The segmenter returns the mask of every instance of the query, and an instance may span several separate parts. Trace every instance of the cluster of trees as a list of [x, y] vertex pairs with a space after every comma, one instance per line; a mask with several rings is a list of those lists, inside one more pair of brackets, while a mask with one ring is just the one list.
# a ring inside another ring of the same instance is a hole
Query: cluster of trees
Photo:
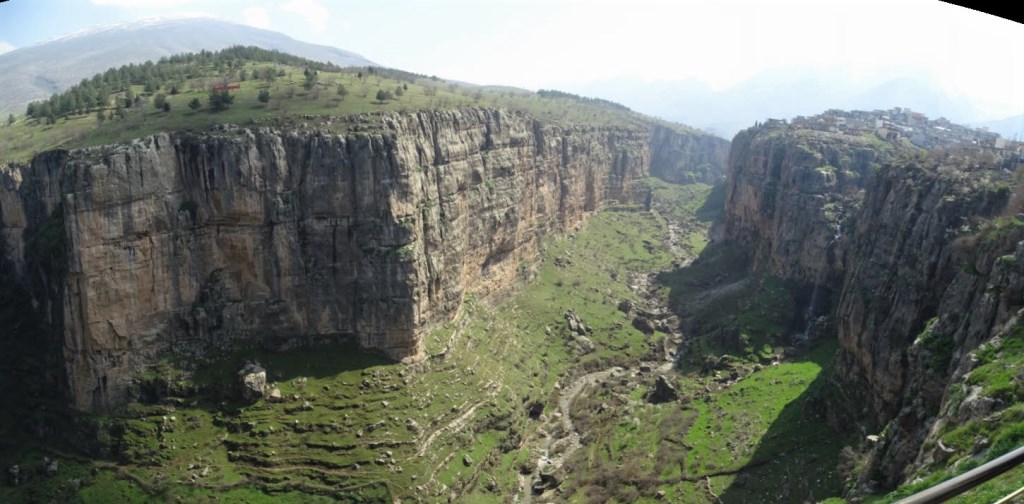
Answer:
[[541, 89], [536, 92], [541, 98], [563, 98], [573, 100], [581, 103], [599, 106], [612, 109], [626, 111], [632, 110], [621, 104], [608, 100], [598, 98], [586, 97], [562, 91]]
[[[394, 99], [400, 98], [408, 88], [407, 84], [397, 85], [394, 91], [379, 89], [376, 95], [376, 100], [379, 102], [385, 102]], [[339, 85], [339, 95], [345, 96], [342, 93], [343, 86]], [[346, 89], [344, 94], [348, 94]]]
[[443, 81], [436, 76], [429, 76], [422, 74], [389, 68], [369, 66], [367, 67], [352, 67], [342, 70], [349, 73], [355, 73], [360, 80], [364, 75], [373, 76], [411, 83], [415, 83], [419, 80]]
[[[28, 105], [26, 115], [32, 118], [45, 118], [52, 123], [58, 117], [74, 114], [88, 113], [97, 108], [102, 109], [111, 106], [111, 97], [116, 94], [124, 93], [123, 103], [117, 103], [116, 106], [130, 107], [139, 105], [143, 101], [132, 92], [131, 85], [143, 86], [145, 93], [151, 94], [163, 90], [172, 95], [179, 93], [185, 81], [207, 76], [230, 76], [244, 80], [248, 77], [270, 81], [284, 74], [283, 70], [276, 69], [271, 66], [253, 70], [249, 75], [242, 67], [251, 62], [305, 66], [308, 72], [327, 71], [339, 71], [340, 67], [331, 63], [322, 63], [272, 50], [267, 50], [251, 46], [236, 46], [218, 51], [205, 51], [183, 54], [162, 58], [155, 63], [150, 61], [140, 64], [131, 64], [111, 69], [87, 79], [61, 93], [56, 93], [47, 100], [33, 102]], [[158, 108], [164, 109], [168, 105], [165, 100]]]

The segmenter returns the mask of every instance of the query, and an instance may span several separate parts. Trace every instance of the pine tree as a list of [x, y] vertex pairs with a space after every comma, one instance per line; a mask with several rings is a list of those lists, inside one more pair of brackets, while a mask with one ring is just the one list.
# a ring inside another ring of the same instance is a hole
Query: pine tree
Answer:
[[7, 125], [10, 126], [11, 126], [15, 123], [16, 119], [14, 115], [13, 114], [9, 114], [7, 121]]
[[228, 109], [233, 102], [234, 96], [232, 95], [226, 90], [214, 91], [210, 92], [208, 100], [211, 110], [216, 111], [222, 111]]
[[188, 104], [189, 108], [193, 110], [197, 110], [203, 106], [198, 98], [194, 98]]

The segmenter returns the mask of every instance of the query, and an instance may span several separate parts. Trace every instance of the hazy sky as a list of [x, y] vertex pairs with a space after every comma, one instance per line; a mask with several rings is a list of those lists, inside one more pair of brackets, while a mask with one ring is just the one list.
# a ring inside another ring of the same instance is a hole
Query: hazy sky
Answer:
[[948, 92], [964, 96], [989, 109], [1006, 110], [1006, 115], [1024, 112], [1024, 69], [1016, 53], [1024, 34], [1020, 24], [952, 5], [923, 0], [789, 1], [738, 1], [409, 0], [338, 1], [318, 0], [243, 1], [238, 0], [13, 0], [0, 4], [0, 52], [96, 25], [140, 17], [193, 13], [210, 15], [279, 31], [301, 40], [326, 44], [357, 52], [384, 65], [483, 84], [509, 84], [533, 89], [630, 76], [651, 80], [697, 79], [720, 90], [766, 69], [796, 67], [823, 69], [851, 80], [913, 72], [929, 72]]

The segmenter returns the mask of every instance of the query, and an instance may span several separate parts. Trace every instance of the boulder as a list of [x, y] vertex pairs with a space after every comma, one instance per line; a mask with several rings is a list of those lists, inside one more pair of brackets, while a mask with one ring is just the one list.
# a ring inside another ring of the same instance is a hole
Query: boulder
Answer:
[[593, 352], [596, 348], [595, 344], [588, 337], [580, 335], [575, 338], [576, 347], [576, 351], [578, 355], [585, 355]]
[[241, 394], [244, 400], [252, 402], [262, 398], [267, 387], [267, 374], [265, 369], [256, 362], [249, 362], [238, 372], [241, 388]]
[[663, 375], [659, 375], [655, 382], [653, 390], [648, 394], [647, 401], [654, 404], [676, 401], [679, 396], [676, 387]]
[[537, 478], [533, 479], [532, 490], [535, 495], [543, 494], [545, 491], [556, 488], [560, 485], [565, 475], [563, 470], [555, 466], [549, 464], [542, 467]]
[[655, 332], [655, 327], [652, 323], [650, 319], [642, 316], [637, 316], [639, 317], [634, 318], [632, 322], [633, 327], [645, 334], [650, 335]]
[[632, 301], [628, 300], [621, 300], [618, 305], [618, 310], [622, 312], [627, 314], [631, 313], [634, 307]]

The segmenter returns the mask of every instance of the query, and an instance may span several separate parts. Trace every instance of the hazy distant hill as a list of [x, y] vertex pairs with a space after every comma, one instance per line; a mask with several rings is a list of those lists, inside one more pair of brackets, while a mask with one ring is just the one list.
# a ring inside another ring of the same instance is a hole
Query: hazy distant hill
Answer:
[[738, 131], [768, 118], [791, 118], [798, 115], [812, 115], [831, 108], [850, 110], [889, 109], [893, 107], [908, 107], [934, 118], [945, 117], [957, 123], [970, 123], [985, 119], [971, 103], [962, 97], [951, 96], [941, 89], [930, 75], [920, 73], [856, 83], [842, 76], [827, 72], [800, 68], [787, 68], [763, 72], [730, 88], [715, 91], [697, 80], [669, 82], [653, 82], [632, 78], [623, 78], [574, 86], [564, 86], [566, 90], [616, 101], [638, 111], [695, 126], [729, 139]]
[[376, 64], [359, 55], [332, 47], [301, 42], [280, 33], [211, 18], [152, 18], [98, 27], [0, 55], [0, 112], [24, 112], [24, 107], [29, 101], [45, 98], [101, 71], [124, 64], [156, 59], [178, 53], [220, 49], [237, 44], [257, 46], [280, 51], [318, 61], [332, 62], [341, 66], [362, 66]]
[[1024, 114], [997, 120], [987, 121], [977, 123], [973, 126], [986, 127], [991, 131], [998, 133], [1005, 138], [1016, 139], [1020, 139], [1024, 138]]

